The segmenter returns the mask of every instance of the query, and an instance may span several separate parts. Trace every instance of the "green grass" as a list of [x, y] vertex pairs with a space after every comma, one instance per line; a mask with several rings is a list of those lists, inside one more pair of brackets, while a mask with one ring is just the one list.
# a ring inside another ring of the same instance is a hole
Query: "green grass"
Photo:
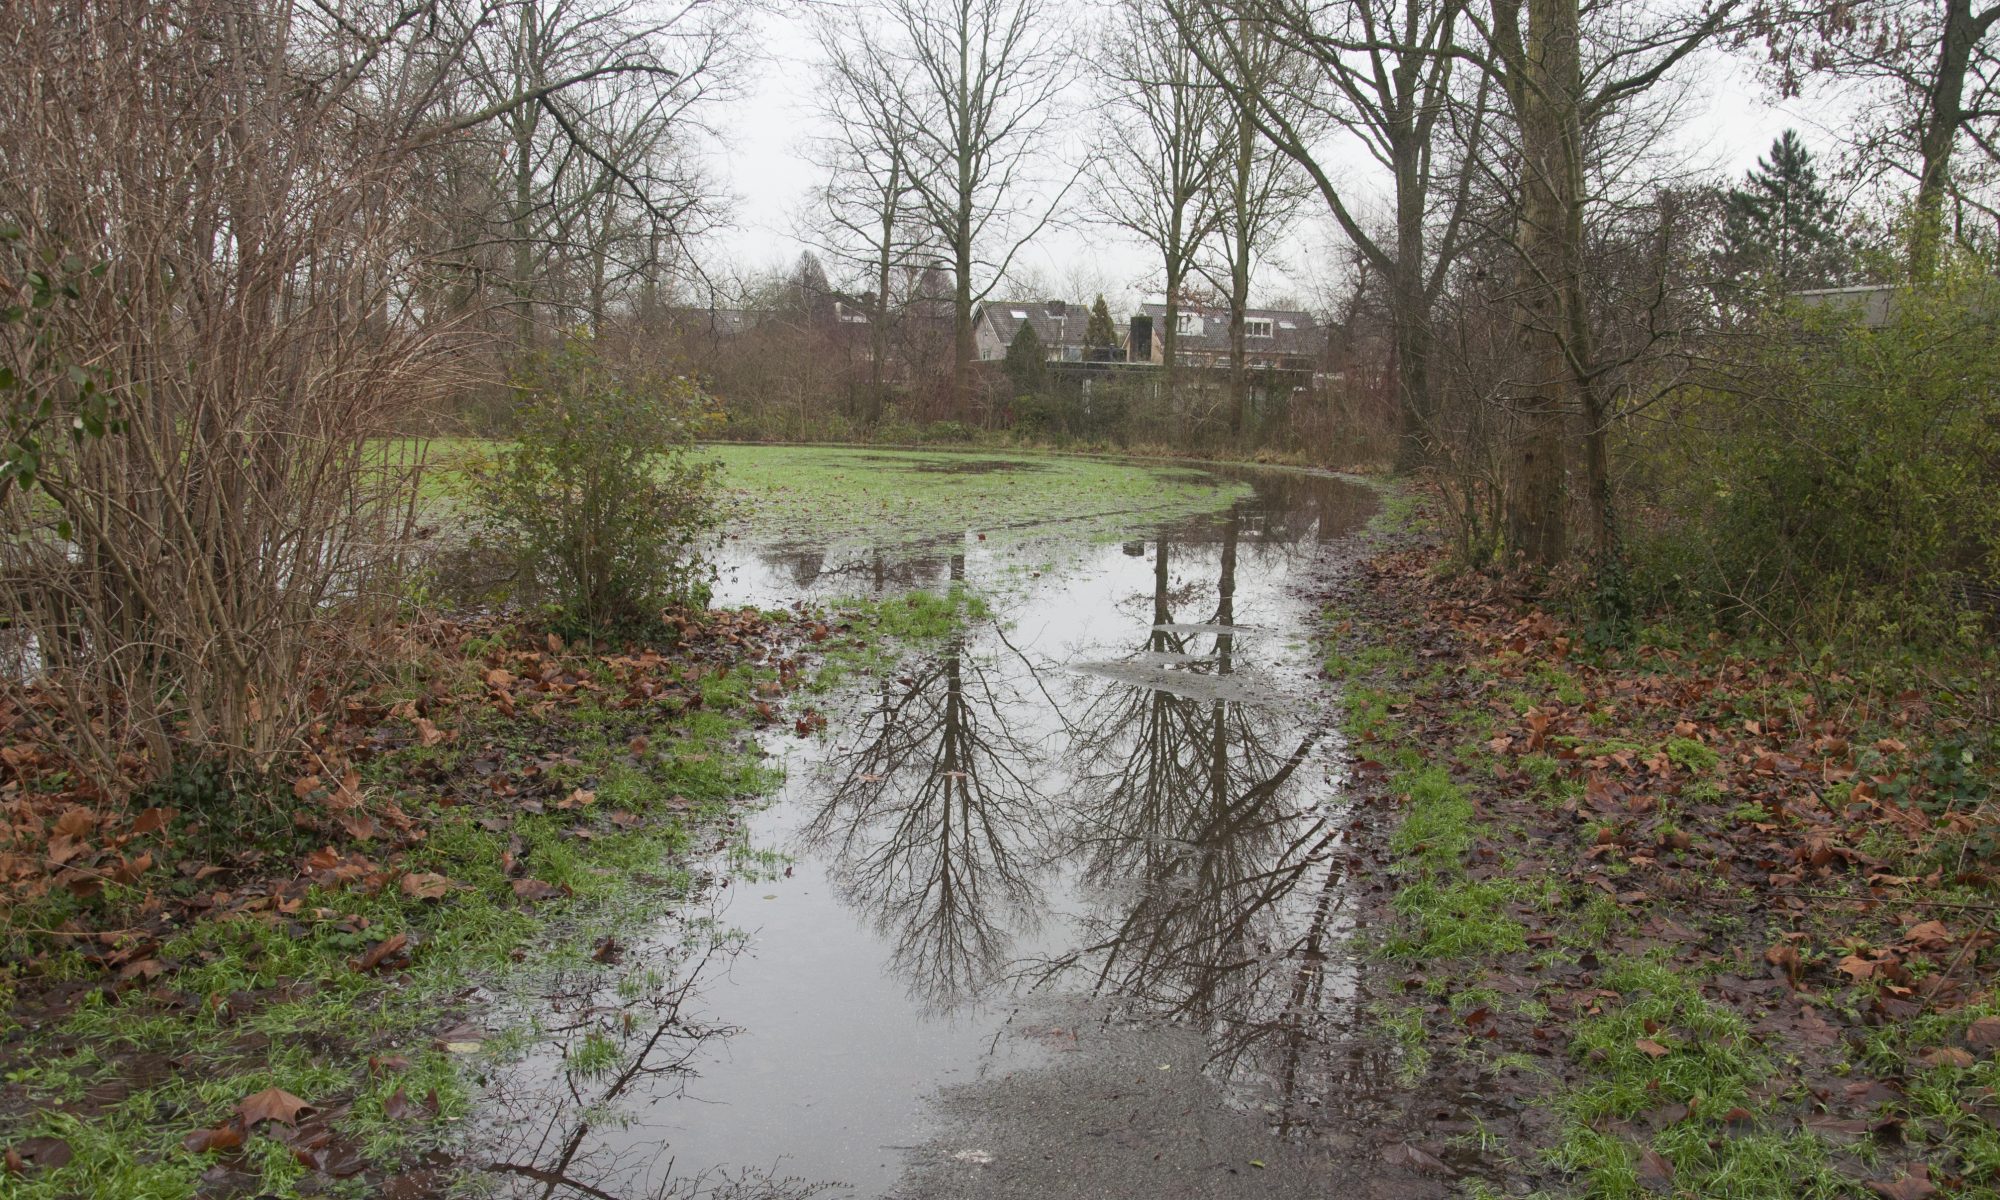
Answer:
[[1610, 965], [1599, 982], [1619, 998], [1576, 1024], [1570, 1054], [1590, 1067], [1583, 1081], [1559, 1099], [1566, 1130], [1551, 1159], [1581, 1177], [1586, 1195], [1622, 1200], [1653, 1194], [1641, 1180], [1634, 1141], [1606, 1132], [1606, 1121], [1629, 1120], [1673, 1105], [1686, 1108], [1686, 1116], [1653, 1135], [1649, 1147], [1673, 1165], [1675, 1193], [1760, 1200], [1847, 1197], [1859, 1194], [1856, 1184], [1834, 1168], [1828, 1145], [1812, 1133], [1777, 1131], [1777, 1123], [1767, 1119], [1759, 1090], [1774, 1070], [1741, 1016], [1705, 1001], [1692, 979], [1659, 961], [1627, 960]]
[[824, 540], [832, 529], [845, 539], [883, 545], [919, 543], [980, 532], [996, 539], [1032, 532], [1109, 540], [1162, 521], [1219, 511], [1250, 494], [1249, 486], [1188, 468], [1029, 454], [964, 453], [766, 445], [721, 445], [703, 449], [723, 466], [722, 483], [730, 495], [734, 521], [761, 541]]
[[[262, 912], [199, 921], [162, 944], [158, 958], [177, 967], [160, 979], [191, 1002], [166, 1010], [132, 992], [117, 1000], [93, 991], [64, 1020], [29, 1032], [6, 1077], [29, 1104], [0, 1127], [0, 1144], [35, 1136], [61, 1136], [75, 1152], [69, 1165], [0, 1182], [0, 1194], [32, 1200], [77, 1196], [188, 1197], [215, 1159], [182, 1148], [185, 1133], [221, 1123], [244, 1096], [274, 1085], [320, 1106], [345, 1098], [354, 1106], [337, 1127], [381, 1161], [407, 1161], [439, 1143], [471, 1108], [473, 1076], [492, 1055], [531, 1045], [534, 1031], [520, 1028], [469, 1057], [432, 1047], [430, 1032], [453, 1021], [468, 981], [529, 989], [549, 972], [608, 972], [591, 957], [598, 940], [655, 918], [685, 898], [693, 881], [683, 865], [695, 833], [710, 830], [733, 802], [776, 783], [745, 742], [753, 674], [739, 671], [704, 681], [704, 707], [671, 725], [590, 703], [566, 716], [559, 737], [565, 760], [550, 771], [565, 786], [592, 786], [598, 799], [589, 812], [520, 813], [501, 831], [480, 823], [492, 811], [442, 806], [425, 811], [429, 835], [408, 852], [403, 870], [443, 874], [459, 886], [437, 901], [411, 899], [395, 885], [308, 892], [297, 913]], [[85, 1121], [53, 1110], [118, 1077], [118, 1058], [131, 1050], [169, 1055], [185, 1065]], [[530, 758], [548, 748], [550, 732], [475, 706], [462, 710], [459, 744], [486, 742]], [[292, 1196], [309, 1173], [277, 1140], [259, 1135], [245, 1142], [245, 1164], [269, 1195]], [[399, 793], [406, 809], [430, 804], [404, 782], [412, 768], [433, 769], [436, 752], [412, 745], [366, 763], [365, 787]], [[349, 960], [396, 932], [416, 942], [408, 969], [376, 975], [351, 970]], [[571, 891], [561, 900], [526, 906], [514, 896], [505, 857], [511, 852], [536, 879]], [[621, 1047], [608, 1035], [584, 1039], [567, 1068], [584, 1077], [615, 1067]], [[383, 1107], [399, 1086], [412, 1098], [436, 1092], [443, 1121], [393, 1121]], [[400, 1055], [409, 1066], [370, 1074], [369, 1055]], [[628, 743], [643, 721], [651, 752], [636, 762]], [[600, 818], [615, 809], [643, 818], [628, 830]], [[334, 1183], [332, 1194], [364, 1195], [359, 1178]], [[244, 1013], [228, 1001], [239, 994], [257, 997]], [[11, 949], [24, 949], [17, 913]]]

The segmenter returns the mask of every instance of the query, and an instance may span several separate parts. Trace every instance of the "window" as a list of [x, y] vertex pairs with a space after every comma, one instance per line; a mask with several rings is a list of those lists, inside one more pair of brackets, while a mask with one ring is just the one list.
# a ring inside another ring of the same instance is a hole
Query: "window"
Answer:
[[1278, 320], [1278, 328], [1285, 330], [1296, 330], [1298, 327], [1296, 322], [1288, 320]]
[[1012, 318], [1018, 320], [1027, 320], [1029, 315], [1025, 310], [1015, 309], [1010, 311]]
[[1273, 336], [1273, 321], [1269, 319], [1246, 318], [1244, 322], [1245, 336], [1267, 338]]
[[1177, 316], [1177, 333], [1199, 336], [1203, 333], [1204, 323], [1200, 313], [1180, 312]]

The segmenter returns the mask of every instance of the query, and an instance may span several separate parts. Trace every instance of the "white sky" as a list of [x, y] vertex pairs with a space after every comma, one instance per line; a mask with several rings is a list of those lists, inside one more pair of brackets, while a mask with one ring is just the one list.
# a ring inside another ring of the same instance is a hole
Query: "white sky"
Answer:
[[[723, 275], [790, 266], [807, 246], [795, 233], [819, 172], [801, 153], [814, 132], [811, 104], [816, 53], [805, 18], [792, 11], [761, 11], [751, 18], [760, 26], [752, 40], [760, 49], [739, 96], [709, 114], [728, 140], [714, 164], [717, 181], [732, 198], [725, 206], [729, 225], [704, 241], [700, 256], [711, 273]], [[1748, 169], [1786, 127], [1796, 128], [1815, 154], [1830, 155], [1838, 144], [1839, 130], [1825, 125], [1826, 102], [1777, 104], [1744, 62], [1717, 55], [1691, 67], [1684, 77], [1688, 98], [1677, 150], [1692, 166], [1734, 179]], [[1045, 230], [1023, 255], [1023, 265], [1064, 298], [1087, 302], [1091, 292], [1105, 291], [1115, 312], [1126, 311], [1144, 295], [1156, 295], [1157, 262], [1145, 244], [1113, 228], [1090, 227]], [[1261, 300], [1284, 295], [1310, 301], [1314, 279], [1330, 278], [1342, 247], [1316, 196], [1305, 204], [1301, 217], [1254, 287]], [[1335, 147], [1332, 156], [1369, 176], [1374, 165]], [[1355, 191], [1384, 195], [1383, 187], [1365, 184]]]

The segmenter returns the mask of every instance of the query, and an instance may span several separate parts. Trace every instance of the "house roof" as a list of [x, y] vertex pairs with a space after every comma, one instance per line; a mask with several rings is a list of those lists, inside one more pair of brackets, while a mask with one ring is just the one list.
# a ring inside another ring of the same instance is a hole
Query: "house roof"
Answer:
[[1011, 345], [1023, 324], [1032, 324], [1043, 347], [1084, 346], [1091, 306], [1056, 300], [1021, 301], [988, 299], [980, 306], [983, 317], [989, 321], [1002, 345]]
[[[1264, 320], [1271, 322], [1272, 334], [1270, 338], [1246, 336], [1246, 348], [1253, 353], [1275, 353], [1288, 356], [1317, 357], [1325, 348], [1325, 331], [1310, 314], [1302, 311], [1249, 308], [1244, 311], [1246, 322]], [[1201, 351], [1227, 352], [1229, 348], [1229, 312], [1225, 309], [1183, 305], [1177, 310], [1181, 315], [1200, 318], [1200, 331], [1187, 330], [1180, 333], [1176, 342], [1179, 352]], [[1165, 304], [1146, 303], [1140, 309], [1154, 321], [1156, 345], [1162, 334], [1166, 312]]]

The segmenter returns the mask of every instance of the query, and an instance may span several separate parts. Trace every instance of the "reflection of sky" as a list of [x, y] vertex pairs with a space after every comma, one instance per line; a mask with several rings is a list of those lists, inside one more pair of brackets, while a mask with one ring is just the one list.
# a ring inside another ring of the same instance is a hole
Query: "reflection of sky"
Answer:
[[[627, 1155], [674, 1154], [682, 1173], [721, 1164], [851, 1181], [866, 1195], [888, 1186], [900, 1168], [894, 1147], [919, 1141], [932, 1091], [1038, 1059], [1031, 1041], [1007, 1030], [1024, 980], [1065, 992], [1107, 991], [1148, 1012], [1193, 1018], [1225, 1045], [1318, 1000], [1318, 960], [1294, 952], [1323, 930], [1338, 758], [1307, 681], [1314, 664], [1301, 639], [1315, 604], [1293, 586], [1315, 543], [1354, 528], [1372, 502], [1342, 485], [1269, 475], [1264, 499], [1284, 514], [1248, 507], [1236, 515], [1233, 543], [1220, 520], [1198, 520], [1123, 546], [1033, 541], [998, 550], [969, 538], [912, 554], [827, 561], [814, 549], [731, 553], [717, 602], [762, 602], [945, 586], [957, 576], [992, 600], [996, 616], [846, 696], [822, 740], [777, 742], [789, 776], [780, 802], [753, 819], [753, 842], [797, 855], [784, 878], [734, 881], [724, 892], [724, 920], [751, 932], [749, 949], [703, 990], [703, 1010], [738, 1030], [672, 1083], [687, 1096], [647, 1109], [630, 1129], [598, 1135]], [[1093, 663], [1274, 681], [1269, 704], [1171, 695], [1078, 668]], [[1226, 611], [1242, 631], [1154, 634], [1154, 620], [1207, 623]], [[1245, 1055], [1238, 1075], [1274, 1074]]]

